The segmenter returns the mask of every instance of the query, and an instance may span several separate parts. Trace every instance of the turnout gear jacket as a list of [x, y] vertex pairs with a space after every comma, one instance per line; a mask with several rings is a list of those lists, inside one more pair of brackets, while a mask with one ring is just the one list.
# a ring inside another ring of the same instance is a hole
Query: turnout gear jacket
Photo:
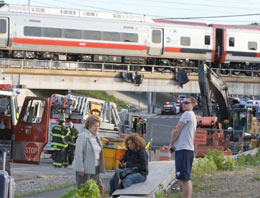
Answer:
[[69, 134], [69, 130], [65, 127], [61, 125], [57, 125], [55, 126], [54, 126], [51, 132], [52, 138], [52, 148], [54, 148], [54, 150], [60, 150], [67, 147], [68, 145], [67, 140], [66, 142], [66, 138]]
[[72, 146], [76, 146], [76, 141], [79, 135], [79, 133], [77, 129], [73, 127], [74, 128], [68, 128], [70, 131], [69, 135], [67, 136], [67, 140], [68, 144]]

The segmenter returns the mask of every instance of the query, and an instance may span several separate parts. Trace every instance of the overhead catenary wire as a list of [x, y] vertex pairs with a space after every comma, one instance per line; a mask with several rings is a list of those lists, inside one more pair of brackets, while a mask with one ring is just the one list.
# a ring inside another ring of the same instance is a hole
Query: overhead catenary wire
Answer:
[[202, 19], [217, 18], [223, 18], [236, 17], [240, 17], [255, 16], [259, 16], [260, 14], [260, 13], [256, 13], [252, 14], [248, 14], [234, 15], [230, 15], [214, 16], [209, 16], [193, 17], [179, 17], [175, 18], [173, 17], [167, 18], [163, 18], [166, 19]]
[[[78, 3], [70, 1], [62, 0], [50, 0], [54, 2], [59, 2], [59, 3], [55, 5], [63, 5], [64, 8], [64, 4], [71, 5], [70, 8], [75, 9], [79, 9], [86, 8], [95, 9], [92, 11], [104, 11], [120, 13], [134, 14], [150, 16], [150, 17], [162, 19], [181, 20], [199, 20], [197, 19], [204, 20], [211, 19], [228, 18], [239, 19], [239, 17], [246, 17], [251, 18], [246, 21], [244, 19], [243, 23], [250, 23], [255, 22], [258, 20], [252, 17], [260, 15], [260, 13], [246, 14], [233, 14], [229, 15], [221, 14], [223, 15], [209, 16], [199, 16], [179, 17], [175, 17], [163, 16], [154, 14], [151, 11], [148, 15], [146, 10], [146, 14], [142, 13], [125, 11], [123, 10], [109, 9], [102, 6], [92, 6], [86, 5], [83, 3]], [[206, 6], [210, 7], [211, 5], [207, 4], [199, 3], [201, 4], [176, 2], [176, 1], [172, 2], [165, 0], [159, 0], [157, 1], [151, 0], [151, 2], [162, 3], [171, 3], [176, 4], [191, 5]], [[37, 4], [43, 6], [47, 4], [51, 5], [52, 4], [47, 2], [49, 1], [43, 1], [45, 2], [35, 0], [31, 0], [34, 4], [34, 6], [36, 2]], [[141, 7], [135, 3], [127, 3], [128, 4], [127, 5], [137, 6]], [[159, 8], [168, 9], [172, 9], [171, 7], [167, 6], [168, 7], [162, 6]], [[195, 9], [188, 9], [182, 8], [180, 9], [186, 11], [193, 10]], [[241, 20], [237, 21], [232, 20], [234, 21], [229, 21], [231, 22], [240, 23], [242, 22]], [[202, 9], [196, 9], [200, 12], [197, 13], [201, 13]], [[216, 5], [212, 5], [212, 9], [216, 7]], [[245, 6], [240, 6], [242, 7], [244, 11], [245, 10]], [[125, 5], [126, 3], [117, 3]], [[150, 5], [152, 7], [154, 6], [159, 7], [155, 5]], [[233, 5], [231, 9], [235, 8]], [[148, 1], [146, 0], [139, 0], [142, 1]], [[75, 6], [80, 8], [72, 8], [75, 7]], [[219, 15], [221, 13], [218, 10]], [[219, 6], [220, 8], [224, 6]], [[79, 2], [83, 2], [81, 1], [76, 1]], [[222, 22], [221, 20], [217, 20], [219, 21]], [[146, 5], [146, 7], [150, 7], [148, 6]], [[176, 8], [175, 6], [173, 9]], [[99, 1], [102, 2], [102, 0]], [[129, 11], [129, 6], [128, 9]]]
[[[188, 10], [186, 11], [193, 10], [194, 10], [194, 7], [195, 6], [204, 6], [209, 8], [213, 8], [213, 10], [216, 10], [216, 8], [220, 8], [229, 9], [229, 13], [232, 12], [229, 8], [225, 6], [221, 6], [205, 4], [186, 3], [172, 2], [162, 0], [160, 1], [156, 1], [156, 3], [167, 3], [181, 5], [192, 5], [193, 7], [193, 8], [180, 8], [183, 10]], [[118, 10], [112, 9], [108, 9], [103, 7], [91, 6], [83, 4], [81, 4], [69, 1], [59, 0], [51, 0], [51, 1], [64, 3], [67, 4], [76, 6], [92, 8], [101, 10], [117, 12], [130, 13], [132, 13], [133, 12]], [[143, 4], [139, 4], [126, 2], [122, 3], [110, 1], [109, 4], [127, 5], [131, 6], [135, 7], [133, 6], [139, 7], [137, 6], [156, 8], [162, 8], [169, 9], [169, 6], [155, 5], [151, 5], [151, 3], [147, 4], [149, 5]], [[240, 8], [232, 6], [233, 11], [235, 9], [244, 10], [242, 11], [249, 10], [249, 11], [252, 9], [247, 9], [244, 7], [240, 7]], [[200, 11], [208, 11], [208, 8], [207, 10], [203, 9], [197, 9]], [[101, 3], [106, 1], [92, 1], [96, 3], [100, 2]], [[36, 1], [42, 4], [46, 3], [44, 2], [42, 2]], [[218, 10], [218, 14], [220, 12], [222, 12]], [[35, 0], [31, 0], [31, 1], [35, 1], [36, 2]], [[144, 1], [148, 1], [146, 0], [141, 0]], [[141, 13], [137, 13], [135, 14], [140, 14]], [[134, 14], [136, 13], [133, 13]]]

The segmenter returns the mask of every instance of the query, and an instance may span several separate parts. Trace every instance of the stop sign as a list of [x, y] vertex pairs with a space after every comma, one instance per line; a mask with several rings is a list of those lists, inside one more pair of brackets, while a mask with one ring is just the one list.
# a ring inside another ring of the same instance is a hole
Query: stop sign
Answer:
[[30, 142], [26, 144], [24, 148], [24, 153], [26, 157], [27, 158], [32, 159], [30, 158], [35, 158], [38, 153], [38, 147], [35, 143], [31, 142]]

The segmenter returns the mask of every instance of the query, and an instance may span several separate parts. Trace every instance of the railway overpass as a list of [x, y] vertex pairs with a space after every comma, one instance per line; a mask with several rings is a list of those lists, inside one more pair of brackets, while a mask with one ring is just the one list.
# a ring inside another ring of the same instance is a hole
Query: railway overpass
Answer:
[[[149, 71], [142, 71], [143, 67], [142, 66], [106, 64], [86, 63], [61, 62], [45, 61], [38, 61], [10, 60], [2, 59], [0, 62], [0, 67], [2, 71], [0, 75], [0, 83], [3, 84], [19, 85], [28, 89], [43, 89], [66, 90], [101, 90], [122, 91], [145, 92], [158, 92], [181, 93], [200, 93], [196, 68], [187, 68], [189, 79], [190, 81], [181, 88], [175, 80], [173, 72], [180, 70], [180, 67], [169, 67], [170, 73], [165, 73], [160, 66], [150, 66]], [[230, 94], [247, 95], [260, 95], [260, 77], [256, 75], [246, 76], [236, 76], [229, 74], [219, 77], [226, 83]], [[135, 73], [138, 69], [138, 74], [143, 75], [143, 82], [139, 85], [127, 82], [122, 77], [122, 72]]]

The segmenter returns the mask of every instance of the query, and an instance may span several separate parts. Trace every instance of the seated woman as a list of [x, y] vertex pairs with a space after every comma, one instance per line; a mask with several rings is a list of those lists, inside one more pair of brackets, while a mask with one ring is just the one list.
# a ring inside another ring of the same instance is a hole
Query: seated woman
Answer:
[[125, 145], [127, 149], [124, 155], [120, 161], [119, 168], [132, 168], [134, 169], [134, 173], [128, 175], [124, 178], [121, 178], [121, 183], [119, 183], [119, 173], [120, 172], [116, 171], [114, 176], [111, 178], [110, 183], [110, 197], [116, 189], [121, 188], [126, 188], [130, 186], [135, 183], [139, 183], [145, 181], [148, 174], [148, 157], [145, 148], [146, 143], [145, 143], [144, 139], [137, 134], [132, 134], [128, 136], [127, 136], [125, 140]]

